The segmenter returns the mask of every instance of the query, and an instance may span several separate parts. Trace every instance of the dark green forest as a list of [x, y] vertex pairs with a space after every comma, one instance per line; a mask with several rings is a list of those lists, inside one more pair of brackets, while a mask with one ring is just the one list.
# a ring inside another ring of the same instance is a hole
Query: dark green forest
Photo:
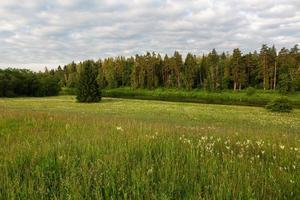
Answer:
[[[172, 56], [153, 53], [148, 53], [127, 58], [123, 57], [107, 58], [103, 60], [94, 61], [93, 64], [98, 70], [98, 83], [101, 88], [112, 88], [125, 87], [155, 89], [160, 87], [171, 88], [177, 88], [189, 90], [196, 88], [211, 91], [226, 90], [230, 89], [235, 90], [240, 90], [251, 87], [258, 89], [269, 90], [277, 90], [284, 93], [296, 91], [300, 91], [300, 51], [297, 45], [290, 49], [283, 48], [278, 52], [274, 46], [270, 47], [266, 45], [262, 45], [260, 52], [252, 52], [244, 54], [238, 49], [234, 49], [232, 53], [219, 53], [214, 49], [206, 55], [195, 55], [188, 53], [185, 58], [176, 50]], [[76, 87], [82, 62], [78, 63], [73, 62], [62, 67], [60, 66], [55, 70], [55, 74], [60, 80], [60, 86], [65, 87]]]
[[[283, 48], [279, 51], [273, 46], [262, 45], [259, 52], [242, 53], [240, 49], [235, 49], [230, 53], [219, 53], [214, 49], [209, 53], [205, 55], [194, 55], [189, 53], [184, 57], [176, 50], [173, 55], [161, 55], [154, 52], [132, 57], [112, 57], [88, 62], [90, 66], [95, 70], [90, 71], [97, 75], [97, 82], [101, 89], [107, 88], [130, 87], [135, 89], [140, 88], [152, 89], [161, 88], [176, 88], [190, 90], [195, 88], [210, 91], [232, 90], [236, 91], [251, 87], [252, 88], [266, 90], [275, 90], [284, 93], [300, 91], [300, 51], [298, 45], [296, 45], [290, 49]], [[73, 62], [64, 66], [59, 66], [54, 70], [46, 70], [42, 73], [34, 73], [27, 70], [8, 69], [0, 71], [0, 96], [43, 96], [56, 95], [61, 87], [76, 88], [78, 85], [80, 72], [85, 62], [77, 63]]]
[[1, 70], [0, 68], [0, 97], [7, 97], [30, 96], [53, 96], [58, 95], [61, 88], [59, 84], [59, 78], [55, 75], [55, 71], [53, 70], [50, 72], [46, 71], [42, 73], [35, 73], [29, 70], [23, 69], [9, 69]]

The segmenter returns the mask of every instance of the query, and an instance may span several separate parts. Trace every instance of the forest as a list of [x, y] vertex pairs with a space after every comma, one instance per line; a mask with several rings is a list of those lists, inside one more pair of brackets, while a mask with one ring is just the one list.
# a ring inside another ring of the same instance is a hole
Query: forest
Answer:
[[[174, 88], [190, 90], [195, 88], [202, 89], [209, 91], [232, 90], [240, 90], [251, 87], [258, 89], [269, 90], [277, 90], [283, 93], [298, 91], [300, 90], [300, 51], [297, 45], [290, 49], [283, 48], [278, 52], [275, 46], [269, 47], [263, 44], [259, 53], [256, 51], [245, 54], [242, 53], [240, 49], [234, 49], [232, 53], [219, 53], [214, 49], [206, 55], [202, 55], [198, 56], [188, 53], [185, 58], [176, 50], [172, 56], [148, 52], [144, 55], [137, 55], [133, 57], [126, 58], [121, 56], [113, 58], [106, 58], [102, 60], [93, 61], [94, 65], [98, 70], [98, 75], [97, 79], [101, 88], [113, 88], [124, 87], [153, 89], [162, 87], [165, 88]], [[78, 80], [78, 75], [83, 62], [77, 63], [73, 62], [62, 67], [60, 66], [55, 70], [54, 74], [60, 81], [59, 83], [61, 87], [76, 87]]]
[[[122, 87], [130, 87], [134, 89], [142, 89], [171, 88], [187, 90], [195, 89], [202, 89], [206, 91], [216, 91], [229, 90], [238, 91], [248, 88], [252, 88], [264, 90], [274, 90], [285, 93], [300, 91], [300, 51], [298, 45], [296, 45], [290, 49], [283, 48], [279, 51], [273, 46], [262, 45], [259, 52], [242, 53], [239, 48], [234, 49], [232, 53], [219, 53], [214, 49], [206, 55], [195, 55], [188, 53], [185, 58], [176, 50], [172, 56], [166, 55], [163, 56], [155, 52], [129, 57], [120, 56], [107, 58], [89, 62], [94, 70], [90, 70], [97, 76], [97, 81], [101, 89], [105, 88], [110, 89]], [[46, 96], [57, 95], [62, 87], [75, 88], [78, 86], [78, 82], [80, 70], [85, 62], [77, 63], [73, 62], [64, 66], [49, 70], [46, 67], [44, 72], [35, 73], [28, 70], [10, 69], [0, 70], [0, 96], [14, 97], [17, 96]]]
[[12, 69], [8, 68], [8, 69], [0, 70], [0, 97], [6, 97], [29, 96], [53, 96], [58, 95], [60, 90], [59, 79], [54, 75], [54, 70], [50, 73], [46, 71], [46, 72], [35, 73], [29, 70], [25, 69]]

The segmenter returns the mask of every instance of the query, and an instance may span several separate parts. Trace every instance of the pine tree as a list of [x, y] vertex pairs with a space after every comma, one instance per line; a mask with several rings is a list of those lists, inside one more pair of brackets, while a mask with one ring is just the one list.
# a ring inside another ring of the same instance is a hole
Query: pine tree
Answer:
[[210, 88], [213, 90], [220, 89], [221, 83], [218, 81], [220, 80], [219, 75], [219, 56], [215, 49], [213, 49], [211, 53], [208, 54], [208, 79], [211, 85]]
[[98, 71], [96, 64], [92, 61], [91, 60], [87, 60], [80, 64], [80, 68], [78, 85], [77, 90], [78, 88], [77, 95], [77, 100], [80, 102], [99, 102], [101, 99], [101, 95], [97, 81]]
[[271, 59], [270, 53], [270, 49], [267, 45], [263, 44], [261, 49], [260, 52], [260, 64], [261, 70], [260, 70], [263, 81], [263, 88], [264, 90], [268, 90], [270, 85], [269, 86], [270, 80], [270, 67], [271, 63], [270, 59]]
[[197, 64], [195, 56], [190, 53], [188, 53], [185, 60], [183, 72], [183, 79], [184, 87], [189, 90], [193, 88], [195, 82], [196, 74], [196, 70]]
[[232, 73], [234, 84], [234, 92], [238, 86], [240, 90], [241, 89], [242, 77], [242, 60], [241, 51], [237, 48], [238, 49], [234, 49], [233, 52], [231, 66], [232, 64]]
[[182, 77], [181, 75], [183, 67], [182, 55], [177, 51], [175, 51], [174, 54], [173, 59], [174, 57], [174, 69], [176, 80], [176, 84], [178, 88], [181, 88], [182, 86]]

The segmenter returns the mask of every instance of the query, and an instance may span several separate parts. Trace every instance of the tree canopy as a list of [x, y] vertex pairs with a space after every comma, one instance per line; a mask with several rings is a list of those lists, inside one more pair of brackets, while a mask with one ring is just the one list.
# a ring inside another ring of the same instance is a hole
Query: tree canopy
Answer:
[[[176, 50], [173, 55], [161, 55], [154, 52], [127, 58], [123, 57], [107, 58], [95, 62], [98, 74], [97, 81], [101, 88], [114, 88], [128, 86], [134, 88], [143, 88], [154, 89], [159, 87], [191, 89], [195, 88], [215, 91], [228, 89], [237, 90], [241, 90], [250, 87], [267, 90], [278, 90], [282, 92], [300, 91], [300, 52], [297, 44], [291, 49], [282, 48], [278, 53], [275, 46], [269, 47], [263, 44], [259, 52], [244, 53], [238, 48], [234, 49], [231, 53], [227, 52], [218, 53], [216, 49], [214, 49], [206, 55], [196, 55], [189, 53], [184, 57]], [[59, 74], [61, 86], [73, 87], [78, 80], [80, 64], [76, 64], [73, 62], [55, 71]]]

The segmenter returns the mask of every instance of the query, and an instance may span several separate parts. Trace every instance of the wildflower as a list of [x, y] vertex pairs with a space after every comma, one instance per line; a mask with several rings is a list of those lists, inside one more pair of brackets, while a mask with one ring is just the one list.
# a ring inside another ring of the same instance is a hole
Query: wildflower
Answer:
[[201, 139], [205, 141], [206, 139], [207, 141], [207, 136], [202, 136]]
[[147, 175], [151, 175], [153, 172], [153, 168], [152, 167], [147, 171]]
[[117, 130], [123, 132], [124, 131], [122, 127], [116, 127]]
[[280, 149], [284, 150], [283, 149], [286, 147], [283, 145], [279, 145]]

